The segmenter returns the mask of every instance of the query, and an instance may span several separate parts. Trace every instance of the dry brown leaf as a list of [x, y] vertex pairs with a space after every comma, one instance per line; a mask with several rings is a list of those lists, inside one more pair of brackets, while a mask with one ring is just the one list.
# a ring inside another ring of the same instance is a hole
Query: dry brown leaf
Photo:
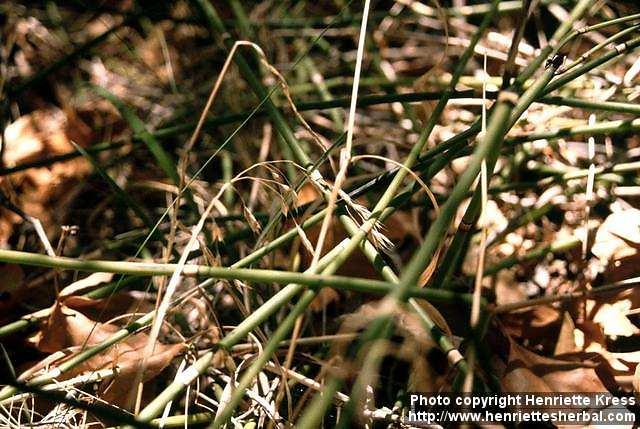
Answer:
[[565, 311], [562, 318], [562, 323], [554, 351], [554, 355], [559, 355], [567, 353], [571, 353], [575, 352], [579, 350], [576, 344], [575, 339], [575, 325], [569, 313]]
[[119, 329], [116, 325], [97, 323], [89, 319], [81, 313], [57, 302], [52, 308], [50, 316], [44, 323], [40, 331], [34, 336], [29, 339], [40, 351], [47, 353], [53, 353], [65, 348], [82, 345], [91, 345], [97, 343], [106, 339]]
[[83, 145], [90, 141], [92, 134], [90, 129], [78, 118], [54, 106], [50, 106], [22, 116], [7, 126], [5, 130], [5, 139], [2, 143], [4, 152], [3, 157], [6, 166], [10, 167], [37, 159], [44, 155], [59, 154], [73, 150], [73, 146], [69, 142], [70, 140]]
[[[40, 332], [29, 340], [41, 351], [47, 353], [55, 353], [67, 348], [67, 358], [69, 353], [73, 353], [111, 337], [120, 328], [112, 324], [95, 322], [77, 311], [57, 302], [53, 308], [48, 320], [44, 323]], [[63, 380], [86, 372], [109, 368], [116, 368], [117, 372], [115, 377], [104, 382], [101, 390], [103, 394], [102, 398], [116, 405], [123, 405], [136, 374], [138, 367], [143, 361], [143, 352], [148, 341], [148, 335], [144, 333], [139, 333], [130, 336], [101, 353], [89, 359], [62, 375], [59, 379]], [[147, 358], [143, 376], [143, 382], [151, 380], [167, 367], [175, 356], [184, 350], [185, 344], [168, 345], [157, 343], [153, 355]]]
[[72, 283], [64, 288], [59, 294], [59, 299], [64, 300], [67, 298], [89, 290], [103, 283], [110, 282], [115, 275], [112, 273], [96, 272], [82, 279]]
[[[142, 354], [147, 341], [147, 336], [139, 335], [124, 344], [131, 347], [131, 351], [122, 353], [117, 361], [118, 371], [117, 377], [112, 380], [103, 391], [101, 398], [109, 403], [123, 406], [125, 403], [137, 374], [138, 367], [142, 362]], [[186, 345], [182, 344], [177, 344], [169, 345], [157, 344], [153, 354], [145, 360], [145, 366], [142, 377], [142, 382], [147, 382], [153, 379], [161, 373], [171, 362], [177, 355], [184, 351]]]
[[559, 332], [562, 325], [562, 313], [558, 310], [551, 306], [540, 305], [527, 309], [508, 313], [501, 316], [501, 321], [504, 327], [505, 332], [511, 337], [524, 340], [527, 339], [532, 347], [539, 346], [550, 353], [555, 349], [556, 344]]
[[146, 301], [140, 302], [132, 293], [133, 292], [119, 292], [103, 299], [95, 299], [84, 296], [70, 296], [64, 299], [63, 304], [67, 307], [79, 311], [86, 316], [93, 320], [101, 322], [105, 322], [124, 313], [133, 312], [144, 312], [153, 310], [153, 306]]
[[611, 282], [628, 278], [637, 274], [637, 268], [640, 263], [640, 255], [638, 251], [640, 247], [640, 209], [629, 208], [610, 214], [598, 229], [592, 249], [593, 254], [597, 256], [603, 264], [607, 264], [606, 279]]
[[[111, 324], [95, 322], [77, 311], [60, 304], [56, 304], [40, 332], [30, 339], [39, 350], [46, 353], [55, 353], [65, 349], [68, 358], [73, 353], [111, 337], [120, 327]], [[127, 396], [139, 365], [141, 365], [144, 357], [143, 352], [148, 340], [147, 334], [139, 333], [128, 337], [123, 341], [116, 344], [105, 351], [89, 359], [62, 375], [59, 379], [63, 380], [86, 372], [109, 368], [117, 368], [116, 377], [103, 382], [103, 393], [102, 398], [114, 404], [122, 406]], [[151, 380], [169, 365], [175, 356], [184, 350], [185, 344], [178, 344], [168, 345], [157, 343], [153, 355], [146, 360], [143, 375], [143, 382]], [[65, 358], [55, 363], [61, 363]]]
[[495, 287], [496, 305], [500, 305], [511, 304], [517, 302], [521, 302], [527, 299], [528, 297], [522, 284], [516, 281], [514, 272], [510, 270], [501, 270], [496, 276]]
[[637, 365], [634, 374], [633, 381], [632, 383], [634, 392], [637, 396], [640, 391], [640, 365]]
[[597, 353], [603, 356], [614, 370], [623, 374], [628, 374], [635, 369], [640, 361], [640, 352], [617, 353], [613, 353], [605, 349], [603, 345], [599, 343], [593, 342], [584, 350], [587, 352]]
[[311, 183], [306, 183], [297, 193], [297, 198], [294, 205], [295, 207], [299, 207], [315, 201], [319, 198], [319, 194], [314, 185], [310, 184]]
[[134, 292], [127, 291], [114, 293], [102, 299], [96, 299], [81, 295], [105, 283], [110, 282], [113, 278], [115, 274], [98, 272], [90, 275], [67, 286], [60, 292], [57, 298], [58, 302], [71, 309], [80, 311], [83, 315], [95, 321], [104, 322], [124, 313], [131, 312], [152, 311], [152, 306], [146, 301], [141, 301], [133, 296]]
[[543, 357], [532, 352], [510, 340], [510, 349], [507, 368], [501, 382], [506, 392], [605, 392], [616, 388], [611, 369], [601, 357], [594, 353], [583, 353], [567, 355], [562, 355], [565, 359]]
[[[163, 45], [161, 38], [165, 37], [162, 27], [171, 27], [171, 23], [167, 21], [159, 23], [152, 37], [144, 38], [140, 41], [140, 45], [137, 49], [142, 59], [150, 69], [154, 71], [159, 80], [164, 83], [169, 83], [174, 76], [180, 74], [180, 63], [179, 59], [180, 55], [172, 44], [164, 44], [164, 48], [166, 48], [166, 57], [163, 51]], [[166, 66], [167, 60], [171, 60], [171, 68]]]
[[409, 236], [417, 242], [421, 242], [423, 238], [420, 228], [419, 220], [414, 213], [399, 211], [397, 211], [385, 221], [385, 228], [384, 233], [389, 239], [395, 242], [398, 240], [402, 240]]
[[576, 325], [574, 336], [577, 347], [583, 351], [597, 353], [603, 356], [614, 370], [618, 371], [624, 374], [628, 374], [632, 371], [640, 361], [640, 352], [622, 352], [618, 353], [607, 350], [607, 339], [602, 325], [591, 320], [586, 320], [581, 323]]
[[607, 340], [600, 325], [590, 320], [585, 320], [580, 323], [576, 324], [576, 329], [581, 333], [578, 339], [578, 335], [574, 335], [576, 339], [576, 345], [582, 349], [586, 349], [591, 343], [605, 344]]
[[[0, 207], [0, 247], [5, 248], [7, 247], [10, 238], [13, 230], [13, 225], [20, 222], [21, 218], [19, 215], [7, 209]], [[3, 184], [0, 182], [0, 186]]]
[[[92, 130], [71, 111], [64, 111], [51, 105], [22, 116], [6, 127], [3, 143], [3, 162], [9, 167], [26, 163], [47, 157], [64, 154], [74, 150], [71, 141], [83, 146], [88, 145], [93, 138]], [[26, 213], [41, 220], [46, 228], [51, 226], [51, 219], [62, 215], [59, 206], [64, 205], [71, 194], [69, 188], [90, 171], [90, 164], [83, 158], [77, 158], [45, 167], [35, 168], [3, 178], [2, 180], [10, 180], [11, 195], [18, 195], [13, 202]], [[12, 232], [13, 225], [20, 221], [20, 217], [6, 210], [0, 210], [0, 245], [5, 245]]]
[[321, 289], [311, 303], [309, 307], [313, 312], [317, 312], [328, 306], [331, 303], [339, 300], [340, 296], [337, 291], [331, 288], [326, 287]]
[[[613, 369], [603, 357], [596, 353], [576, 353], [560, 355], [553, 359], [539, 356], [509, 339], [510, 347], [507, 367], [501, 381], [505, 393], [520, 393], [524, 392], [545, 393], [603, 393], [610, 392], [615, 394], [619, 392], [619, 386], [615, 381]], [[585, 411], [595, 411], [603, 408], [599, 406], [585, 407]], [[554, 411], [555, 408], [542, 406], [540, 411]], [[557, 427], [568, 427], [561, 425]], [[559, 424], [562, 422], [553, 422]]]

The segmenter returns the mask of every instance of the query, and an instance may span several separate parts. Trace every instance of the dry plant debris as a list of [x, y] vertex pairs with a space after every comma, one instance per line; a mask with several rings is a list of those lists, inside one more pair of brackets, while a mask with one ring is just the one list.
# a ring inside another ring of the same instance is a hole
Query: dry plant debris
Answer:
[[635, 3], [612, 0], [469, 1], [422, 1], [218, 2], [207, 0], [156, 2], [7, 2], [0, 3], [0, 105], [2, 109], [0, 184], [0, 427], [187, 427], [408, 427], [400, 419], [411, 391], [580, 392], [640, 392], [640, 115], [640, 10]]

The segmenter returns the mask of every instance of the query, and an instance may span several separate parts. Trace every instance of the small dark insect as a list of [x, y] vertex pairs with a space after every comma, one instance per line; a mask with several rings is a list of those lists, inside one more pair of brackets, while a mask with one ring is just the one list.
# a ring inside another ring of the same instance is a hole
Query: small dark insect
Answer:
[[553, 66], [556, 69], [560, 68], [560, 67], [563, 63], [566, 56], [563, 54], [557, 54], [550, 58], [546, 61], [545, 68], [549, 68]]

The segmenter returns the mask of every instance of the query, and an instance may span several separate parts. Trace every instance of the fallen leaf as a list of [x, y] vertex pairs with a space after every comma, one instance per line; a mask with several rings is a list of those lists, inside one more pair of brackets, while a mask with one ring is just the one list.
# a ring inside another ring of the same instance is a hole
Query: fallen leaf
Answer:
[[538, 346], [550, 353], [554, 351], [562, 324], [562, 313], [555, 308], [549, 305], [541, 305], [501, 315], [500, 319], [503, 325], [505, 332], [511, 337], [523, 340], [528, 340], [531, 347]]
[[68, 141], [72, 140], [81, 145], [86, 145], [92, 136], [91, 130], [78, 118], [54, 106], [49, 106], [22, 116], [7, 126], [2, 140], [3, 152], [3, 161], [8, 168], [19, 164], [35, 160], [45, 155], [60, 154], [74, 149]]
[[607, 348], [607, 339], [602, 325], [592, 320], [586, 320], [576, 325], [574, 336], [578, 349], [588, 352], [598, 353], [604, 357], [613, 369], [623, 374], [630, 374], [640, 362], [640, 351], [624, 352], [610, 352]]
[[73, 295], [76, 295], [82, 292], [92, 289], [100, 284], [110, 282], [115, 275], [112, 273], [95, 272], [90, 275], [67, 286], [59, 293], [59, 299], [64, 301], [67, 298]]
[[100, 322], [105, 322], [124, 313], [131, 312], [151, 311], [154, 308], [145, 300], [141, 301], [134, 296], [136, 292], [128, 291], [121, 291], [108, 295], [104, 298], [98, 299], [88, 297], [83, 294], [113, 280], [115, 274], [98, 272], [90, 275], [67, 286], [60, 292], [57, 298], [58, 302], [71, 309], [80, 311], [83, 315], [93, 320]]
[[602, 357], [595, 353], [580, 353], [558, 356], [552, 359], [537, 355], [511, 340], [507, 367], [501, 382], [506, 392], [604, 392], [617, 388], [611, 370]]
[[331, 288], [325, 287], [320, 290], [309, 306], [310, 309], [314, 312], [320, 311], [331, 303], [339, 300], [340, 296], [337, 291]]
[[315, 201], [319, 198], [319, 194], [314, 185], [310, 184], [311, 183], [307, 183], [302, 186], [302, 188], [296, 193], [297, 197], [295, 203], [295, 207], [299, 207]]
[[44, 322], [40, 331], [34, 336], [29, 339], [35, 346], [39, 350], [46, 353], [53, 353], [65, 348], [81, 345], [91, 345], [103, 341], [120, 329], [117, 326], [109, 324], [99, 324], [89, 319], [81, 313], [57, 302], [53, 307], [48, 319]]
[[565, 311], [562, 317], [562, 323], [554, 351], [554, 355], [558, 355], [575, 352], [579, 350], [575, 341], [575, 325], [569, 313]]
[[496, 305], [502, 305], [525, 301], [528, 297], [523, 284], [516, 281], [514, 272], [510, 270], [502, 270], [497, 273], [496, 278], [495, 285]]
[[637, 396], [640, 391], [640, 365], [638, 365], [635, 370], [632, 384], [633, 386], [634, 392]]
[[603, 356], [611, 366], [615, 370], [621, 373], [625, 373], [627, 374], [635, 368], [640, 360], [640, 352], [618, 353], [610, 353], [601, 343], [593, 342], [583, 351], [597, 353]]
[[[67, 153], [74, 150], [71, 140], [82, 146], [87, 146], [93, 139], [93, 134], [90, 128], [71, 111], [65, 111], [50, 105], [20, 117], [5, 128], [5, 138], [1, 141], [3, 161], [8, 168], [44, 158]], [[11, 195], [18, 195], [11, 201], [28, 215], [38, 218], [47, 229], [55, 222], [51, 221], [64, 213], [59, 208], [65, 204], [71, 193], [70, 186], [81, 182], [78, 180], [90, 172], [90, 164], [83, 158], [76, 158], [62, 162], [56, 163], [48, 167], [34, 168], [2, 178], [1, 181], [8, 181], [7, 187], [11, 189]], [[21, 222], [21, 218], [10, 211], [0, 209], [0, 246], [4, 246], [10, 238], [14, 225]]]
[[630, 277], [637, 274], [637, 268], [640, 263], [640, 255], [638, 251], [640, 247], [640, 209], [629, 208], [610, 214], [598, 229], [592, 249], [592, 253], [597, 256], [606, 267], [605, 275], [608, 281], [612, 282]]
[[[37, 334], [30, 339], [37, 349], [46, 353], [55, 353], [67, 349], [66, 356], [54, 363], [59, 364], [75, 355], [80, 350], [110, 338], [115, 333], [121, 329], [113, 324], [95, 322], [77, 311], [56, 302], [48, 319]], [[122, 407], [124, 403], [139, 366], [145, 357], [143, 353], [149, 337], [144, 332], [133, 335], [81, 363], [60, 376], [57, 380], [64, 380], [86, 372], [112, 368], [116, 369], [115, 377], [101, 384], [102, 399]], [[142, 379], [144, 383], [151, 380], [169, 365], [175, 356], [184, 350], [185, 344], [168, 345], [156, 343], [153, 355], [147, 358]]]
[[[128, 351], [123, 351], [115, 362], [118, 370], [117, 375], [104, 389], [100, 398], [110, 403], [123, 406], [135, 380], [139, 365], [142, 364], [143, 356], [142, 354], [148, 338], [147, 334], [143, 335], [139, 334], [128, 341], [123, 344], [131, 349]], [[160, 374], [171, 362], [176, 356], [184, 351], [186, 347], [184, 344], [180, 344], [166, 345], [157, 343], [153, 354], [144, 361], [145, 365], [141, 380], [144, 383], [148, 382]]]
[[134, 292], [127, 291], [125, 292], [119, 292], [102, 299], [96, 299], [83, 296], [70, 296], [62, 300], [65, 306], [78, 311], [95, 321], [105, 322], [124, 313], [131, 312], [138, 312], [151, 311], [154, 307], [146, 301], [141, 302], [134, 294]]

